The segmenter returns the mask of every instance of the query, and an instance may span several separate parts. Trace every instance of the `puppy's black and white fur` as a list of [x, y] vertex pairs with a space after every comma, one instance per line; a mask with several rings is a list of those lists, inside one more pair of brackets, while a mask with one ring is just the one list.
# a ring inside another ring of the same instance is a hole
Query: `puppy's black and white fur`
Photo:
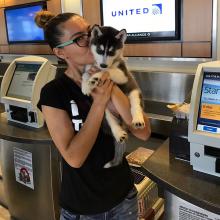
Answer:
[[[119, 87], [129, 98], [131, 108], [132, 122], [132, 126], [137, 129], [139, 128], [143, 128], [145, 125], [143, 114], [142, 105], [141, 93], [139, 88], [135, 80], [127, 68], [122, 54], [123, 50], [124, 43], [127, 35], [125, 29], [119, 31], [111, 27], [102, 26], [94, 25], [91, 32], [91, 37], [90, 41], [91, 49], [95, 59], [95, 64], [101, 71], [94, 74], [95, 75], [90, 76], [87, 72], [83, 74], [82, 79], [82, 92], [87, 95], [90, 95], [91, 91], [99, 84], [101, 77], [104, 71], [109, 72], [110, 78], [113, 82], [117, 84]], [[120, 125], [119, 120], [106, 108], [105, 115], [108, 123], [111, 129], [113, 135], [118, 143], [122, 143], [126, 140], [128, 135], [124, 128]], [[109, 167], [117, 164], [121, 161], [123, 152], [118, 149], [121, 146], [119, 145], [115, 147], [115, 159], [104, 166]]]

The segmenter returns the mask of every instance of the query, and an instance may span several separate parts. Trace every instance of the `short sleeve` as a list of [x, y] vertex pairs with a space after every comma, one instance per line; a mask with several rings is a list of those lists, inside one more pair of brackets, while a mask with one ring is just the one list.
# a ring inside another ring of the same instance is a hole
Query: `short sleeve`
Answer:
[[64, 109], [64, 102], [62, 96], [62, 92], [58, 85], [56, 85], [52, 80], [51, 82], [47, 84], [43, 87], [41, 91], [40, 96], [39, 102], [38, 102], [37, 106], [42, 112], [42, 105], [48, 106], [61, 109]]

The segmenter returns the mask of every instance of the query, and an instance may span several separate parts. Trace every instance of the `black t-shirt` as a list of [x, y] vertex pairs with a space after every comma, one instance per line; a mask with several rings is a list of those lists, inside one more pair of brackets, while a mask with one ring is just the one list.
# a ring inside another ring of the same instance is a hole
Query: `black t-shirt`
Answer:
[[[125, 158], [123, 158], [123, 162], [117, 166], [109, 168], [102, 168], [106, 163], [113, 159], [114, 153], [114, 141], [112, 136], [105, 133], [100, 129], [97, 139], [92, 149], [83, 165], [79, 168], [74, 168], [67, 164], [63, 158], [63, 166], [62, 181], [60, 197], [60, 206], [76, 214], [95, 214], [107, 211], [121, 202], [133, 186], [133, 178], [128, 164]], [[39, 109], [43, 105], [49, 106], [65, 110], [68, 114], [72, 122], [76, 133], [79, 131], [85, 121], [91, 106], [92, 102], [91, 98], [83, 95], [80, 88], [69, 78], [64, 73], [62, 76], [50, 82], [43, 87], [38, 105]]]

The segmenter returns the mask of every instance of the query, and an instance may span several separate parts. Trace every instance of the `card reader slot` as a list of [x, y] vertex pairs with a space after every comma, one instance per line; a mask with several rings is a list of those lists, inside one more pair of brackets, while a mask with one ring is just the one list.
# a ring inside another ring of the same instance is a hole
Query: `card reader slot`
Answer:
[[210, 156], [217, 157], [215, 158], [220, 158], [220, 148], [211, 147], [209, 146], [205, 146], [204, 149], [204, 154]]
[[25, 108], [20, 107], [11, 105], [9, 105], [10, 112], [11, 118], [12, 119], [17, 121], [24, 122], [24, 123], [28, 122], [28, 116], [27, 109]]

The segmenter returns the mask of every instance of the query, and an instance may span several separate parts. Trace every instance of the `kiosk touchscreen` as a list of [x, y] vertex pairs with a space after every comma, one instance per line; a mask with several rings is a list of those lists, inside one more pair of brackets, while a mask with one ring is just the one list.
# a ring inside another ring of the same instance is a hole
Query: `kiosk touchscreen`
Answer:
[[51, 64], [48, 60], [42, 57], [36, 56], [27, 56], [25, 57], [17, 58], [10, 64], [5, 73], [2, 81], [1, 88], [1, 102], [5, 105], [5, 109], [7, 116], [8, 121], [9, 121], [36, 128], [39, 128], [43, 126], [44, 122], [42, 114], [36, 105], [37, 105], [40, 95], [40, 91], [44, 85], [55, 77], [56, 67]]
[[215, 61], [213, 62], [203, 63], [198, 66], [193, 86], [192, 94], [191, 99], [189, 121], [188, 137], [190, 144], [190, 162], [194, 169], [202, 172], [217, 176], [220, 176], [220, 61]]

